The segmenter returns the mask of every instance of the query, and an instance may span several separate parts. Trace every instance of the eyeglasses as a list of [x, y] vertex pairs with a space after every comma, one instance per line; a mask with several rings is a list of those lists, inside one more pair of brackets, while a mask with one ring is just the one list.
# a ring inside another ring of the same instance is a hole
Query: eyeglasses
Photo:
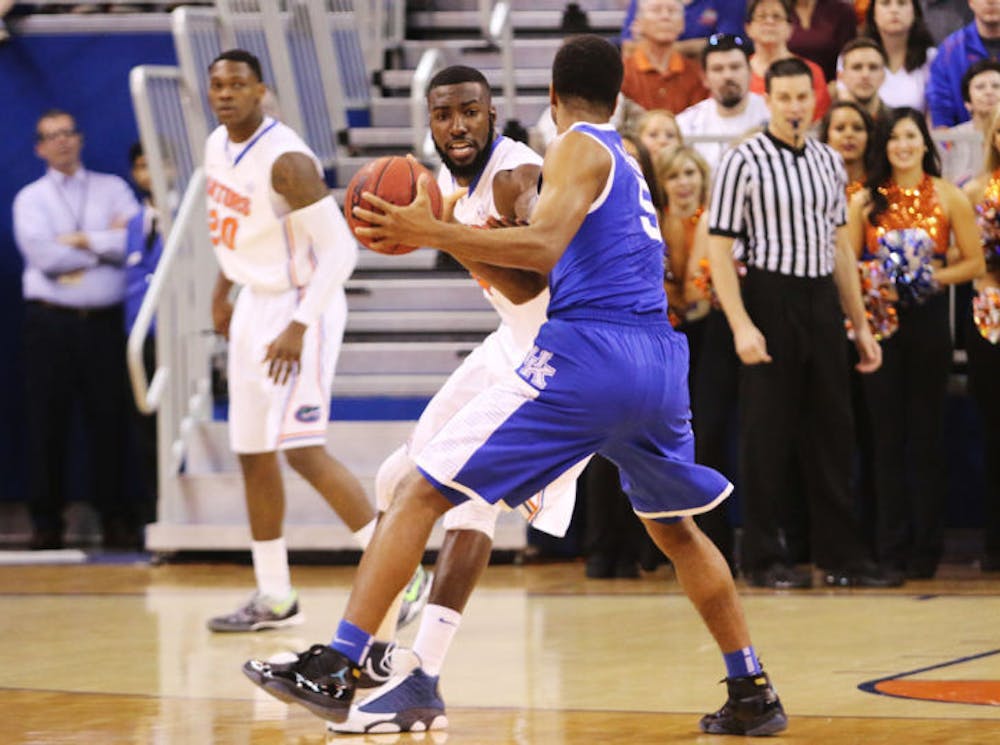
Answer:
[[71, 138], [79, 135], [79, 131], [74, 129], [61, 129], [46, 133], [37, 133], [37, 140], [40, 142], [45, 142], [55, 140], [61, 138]]
[[749, 45], [749, 42], [741, 36], [727, 33], [718, 33], [708, 36], [707, 43], [707, 47], [716, 47], [737, 48], [742, 49]]
[[751, 21], [762, 23], [771, 22], [779, 23], [783, 22], [787, 23], [791, 23], [791, 19], [787, 15], [776, 13], [762, 13], [760, 14], [756, 14], [751, 17]]

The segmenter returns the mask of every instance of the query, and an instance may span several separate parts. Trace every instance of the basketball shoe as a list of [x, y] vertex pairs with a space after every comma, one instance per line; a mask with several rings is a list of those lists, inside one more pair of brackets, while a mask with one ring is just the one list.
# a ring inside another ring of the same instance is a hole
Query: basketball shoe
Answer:
[[297, 592], [293, 589], [290, 595], [282, 600], [263, 595], [256, 591], [247, 602], [231, 614], [211, 618], [207, 623], [209, 630], [216, 632], [251, 632], [268, 629], [279, 628], [301, 624], [306, 619], [299, 609]]
[[357, 689], [370, 689], [378, 687], [386, 683], [394, 676], [405, 675], [420, 665], [419, 657], [410, 649], [398, 646], [395, 642], [387, 642], [373, 641], [369, 651], [361, 667], [361, 675], [357, 683]]
[[251, 659], [243, 665], [243, 672], [254, 684], [283, 702], [300, 704], [318, 717], [331, 721], [342, 721], [347, 718], [361, 672], [359, 667], [341, 653], [324, 644], [315, 644], [308, 650], [299, 654], [295, 661], [285, 663]]
[[756, 675], [734, 678], [727, 678], [728, 698], [724, 705], [716, 713], [705, 715], [700, 721], [700, 728], [704, 733], [758, 736], [777, 734], [787, 728], [787, 718], [775, 690], [766, 673], [762, 672]]
[[446, 729], [448, 724], [443, 700], [439, 691], [439, 676], [428, 676], [419, 666], [406, 675], [394, 676], [392, 680], [370, 694], [362, 703], [352, 706], [346, 719], [338, 723], [327, 725], [328, 731], [338, 733], [372, 733], [421, 732]]
[[417, 618], [422, 610], [426, 606], [430, 593], [433, 576], [432, 572], [425, 570], [422, 566], [418, 566], [416, 571], [404, 591], [397, 620], [397, 630], [403, 628]]

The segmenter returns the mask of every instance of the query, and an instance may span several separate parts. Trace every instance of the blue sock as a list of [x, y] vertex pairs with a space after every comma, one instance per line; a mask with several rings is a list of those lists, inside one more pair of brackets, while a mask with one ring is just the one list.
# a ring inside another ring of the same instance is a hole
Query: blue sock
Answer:
[[762, 669], [753, 646], [749, 646], [733, 652], [723, 654], [728, 678], [743, 677], [760, 673]]
[[346, 656], [359, 666], [366, 657], [374, 637], [346, 620], [341, 619], [330, 647]]

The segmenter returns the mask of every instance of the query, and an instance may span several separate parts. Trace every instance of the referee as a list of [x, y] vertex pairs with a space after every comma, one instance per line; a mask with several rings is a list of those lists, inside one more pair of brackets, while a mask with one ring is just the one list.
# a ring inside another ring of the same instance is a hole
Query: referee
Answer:
[[[837, 152], [803, 135], [813, 116], [815, 100], [810, 69], [795, 57], [775, 62], [765, 75], [766, 99], [771, 114], [767, 129], [727, 152], [720, 165], [709, 215], [709, 254], [713, 279], [740, 358], [740, 486], [744, 509], [742, 568], [750, 584], [775, 588], [810, 587], [813, 574], [792, 567], [782, 539], [780, 505], [793, 486], [789, 478], [796, 463], [802, 472], [809, 501], [813, 557], [830, 585], [887, 586], [901, 583], [901, 577], [885, 575], [871, 560], [852, 510], [848, 480], [854, 439], [841, 305], [858, 331], [859, 371], [872, 372], [881, 364], [881, 351], [866, 323], [854, 256], [846, 240], [846, 172]], [[733, 267], [732, 246], [738, 236], [745, 242], [748, 271], [741, 290]]]

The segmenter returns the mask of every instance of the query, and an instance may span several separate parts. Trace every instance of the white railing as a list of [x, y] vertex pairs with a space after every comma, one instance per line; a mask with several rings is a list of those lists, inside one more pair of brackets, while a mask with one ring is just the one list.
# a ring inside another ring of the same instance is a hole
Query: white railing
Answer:
[[413, 152], [418, 159], [426, 161], [436, 159], [436, 154], [428, 122], [428, 114], [426, 106], [426, 91], [431, 78], [442, 65], [442, 54], [437, 48], [431, 48], [424, 51], [412, 78], [410, 94], [410, 116]]
[[[210, 371], [211, 336], [205, 332], [210, 320], [210, 297], [216, 269], [207, 229], [204, 175], [199, 167], [205, 139], [205, 128], [193, 97], [183, 84], [181, 70], [175, 67], [139, 66], [130, 73], [130, 86], [140, 136], [152, 179], [152, 200], [157, 207], [165, 243], [163, 254], [149, 286], [127, 344], [128, 369], [136, 403], [143, 412], [157, 414], [158, 487], [158, 522], [178, 521], [183, 511], [177, 476], [183, 467], [187, 442], [196, 422], [208, 419], [211, 410]], [[141, 351], [155, 317], [157, 368], [148, 382]], [[173, 204], [179, 191], [184, 193], [178, 211], [174, 215]]]

